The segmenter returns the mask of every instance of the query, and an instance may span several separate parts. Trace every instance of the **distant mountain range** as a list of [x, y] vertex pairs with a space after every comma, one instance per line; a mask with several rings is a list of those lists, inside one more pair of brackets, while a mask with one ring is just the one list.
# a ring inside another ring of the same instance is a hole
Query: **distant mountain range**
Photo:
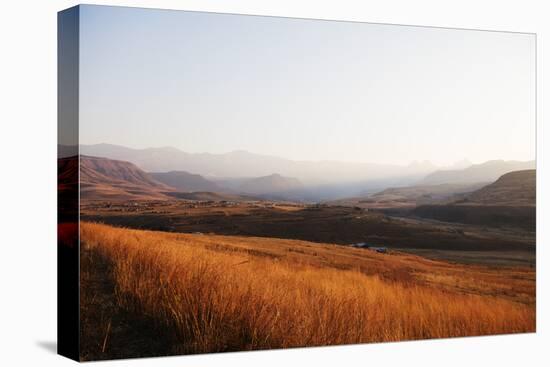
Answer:
[[[472, 170], [468, 169], [452, 171], [452, 175], [446, 171], [445, 179], [456, 179], [458, 183], [421, 184], [403, 187], [392, 187], [373, 194], [336, 200], [327, 203], [335, 205], [356, 206], [367, 208], [388, 208], [411, 207], [429, 204], [442, 205], [467, 205], [518, 206], [534, 206], [536, 195], [536, 174], [534, 169], [508, 172], [490, 182], [478, 182], [477, 180], [493, 177], [495, 171], [509, 169], [515, 167], [529, 166], [531, 162], [514, 162], [492, 161], [485, 165], [478, 165]], [[479, 166], [494, 168], [483, 174], [479, 174]]]
[[408, 181], [418, 180], [436, 169], [431, 163], [427, 162], [414, 163], [406, 166], [330, 161], [297, 161], [271, 156], [251, 153], [244, 151], [235, 151], [223, 154], [197, 153], [187, 153], [172, 147], [134, 149], [116, 145], [106, 144], [80, 145], [80, 154], [103, 157], [131, 162], [147, 172], [185, 171], [201, 175], [207, 179], [234, 178], [248, 178], [268, 176], [276, 173], [285, 177], [295, 177], [305, 185], [313, 185], [333, 183], [355, 182], [365, 180], [376, 180], [400, 177], [407, 178]]
[[535, 161], [528, 161], [524, 162], [518, 161], [513, 161], [494, 160], [479, 164], [475, 164], [463, 169], [453, 170], [439, 170], [427, 175], [427, 176], [417, 184], [422, 185], [428, 185], [443, 184], [447, 183], [456, 184], [487, 182], [492, 182], [496, 180], [502, 175], [509, 172], [536, 168]]
[[[142, 170], [132, 163], [125, 161], [81, 155], [80, 160], [80, 191], [82, 199], [103, 200], [146, 200], [175, 198], [191, 200], [229, 200], [233, 201], [248, 200], [257, 200], [261, 197], [269, 197], [302, 187], [298, 180], [276, 174], [258, 178], [244, 179], [239, 190], [235, 191], [225, 188], [198, 175], [180, 171], [175, 171], [163, 173], [148, 173]], [[60, 190], [75, 184], [74, 180], [78, 166], [78, 161], [74, 158], [61, 158], [58, 163], [59, 169], [58, 177]]]
[[[308, 190], [298, 179], [277, 174], [239, 180], [233, 188], [226, 187], [223, 182], [212, 182], [199, 175], [181, 171], [175, 171], [163, 173], [147, 173], [132, 163], [125, 161], [81, 155], [80, 160], [80, 187], [81, 197], [85, 199], [120, 200], [179, 198], [193, 200], [252, 200], [256, 198], [279, 199], [293, 198]], [[466, 183], [424, 185], [396, 188], [389, 188], [370, 196], [338, 200], [330, 203], [336, 205], [357, 205], [369, 207], [396, 207], [429, 204], [466, 205], [521, 206], [535, 206], [536, 196], [536, 171], [532, 169], [506, 173], [490, 184]], [[462, 170], [462, 176], [467, 172], [476, 173], [466, 178], [462, 177], [462, 181], [475, 180], [485, 177], [479, 174], [480, 167], [490, 167], [488, 175], [506, 168], [529, 165], [530, 162], [515, 162], [491, 161], [484, 165], [478, 165]], [[59, 159], [59, 190], [64, 190], [74, 186], [75, 171], [78, 162], [74, 159]], [[453, 176], [446, 170], [446, 179]]]
[[[466, 159], [453, 165], [454, 169], [439, 169], [428, 161], [414, 162], [405, 166], [327, 161], [295, 161], [282, 158], [239, 151], [222, 154], [198, 153], [187, 153], [171, 147], [139, 149], [135, 149], [109, 144], [80, 145], [80, 153], [84, 156], [109, 159], [115, 161], [131, 163], [133, 167], [124, 174], [130, 175], [131, 170], [139, 169], [145, 174], [138, 177], [117, 177], [133, 184], [132, 180], [143, 180], [164, 185], [173, 191], [184, 192], [215, 192], [229, 194], [257, 195], [272, 199], [310, 201], [314, 202], [356, 197], [366, 197], [390, 187], [401, 189], [405, 187], [417, 187], [404, 195], [408, 201], [413, 191], [427, 195], [421, 187], [441, 185], [452, 185], [448, 187], [433, 188], [431, 195], [440, 196], [445, 191], [462, 190], [459, 186], [494, 182], [499, 177], [507, 172], [534, 168], [536, 162], [493, 161], [472, 165]], [[70, 155], [75, 152], [75, 147], [58, 146], [59, 156]]]

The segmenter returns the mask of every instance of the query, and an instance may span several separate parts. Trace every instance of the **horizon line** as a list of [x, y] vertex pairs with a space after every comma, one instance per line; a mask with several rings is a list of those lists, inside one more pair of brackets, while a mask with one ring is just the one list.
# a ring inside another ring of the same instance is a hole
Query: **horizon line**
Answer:
[[[448, 163], [435, 163], [429, 159], [421, 159], [411, 160], [405, 163], [378, 163], [371, 161], [350, 161], [340, 160], [320, 159], [316, 160], [308, 159], [295, 159], [277, 155], [253, 152], [243, 149], [237, 149], [220, 153], [212, 153], [207, 151], [199, 152], [192, 152], [186, 151], [180, 148], [168, 145], [164, 146], [154, 146], [141, 148], [131, 147], [124, 145], [102, 142], [100, 143], [81, 143], [77, 146], [93, 146], [104, 145], [118, 147], [133, 150], [138, 150], [171, 149], [176, 150], [182, 153], [194, 155], [225, 155], [235, 153], [244, 153], [257, 156], [267, 157], [297, 162], [320, 163], [326, 162], [348, 164], [366, 164], [384, 166], [388, 166], [409, 167], [415, 165], [429, 164], [435, 168], [442, 169], [452, 169], [452, 166], [462, 162], [468, 162], [467, 167], [495, 161], [510, 162], [537, 162], [536, 158], [524, 160], [522, 159], [509, 159], [495, 158], [484, 160], [472, 160], [467, 157]], [[57, 146], [76, 147], [76, 145], [62, 144], [58, 142]]]

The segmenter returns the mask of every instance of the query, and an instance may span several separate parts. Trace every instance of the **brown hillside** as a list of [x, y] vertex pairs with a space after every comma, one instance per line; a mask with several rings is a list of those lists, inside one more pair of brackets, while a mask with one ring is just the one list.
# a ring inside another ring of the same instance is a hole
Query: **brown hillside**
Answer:
[[156, 180], [149, 174], [140, 169], [132, 163], [128, 162], [95, 157], [80, 156], [80, 177], [81, 197], [87, 199], [129, 200], [134, 199], [157, 199], [168, 198], [163, 192], [170, 191], [174, 191], [174, 189]]
[[80, 156], [80, 173], [81, 181], [97, 183], [117, 183], [121, 181], [138, 185], [164, 189], [169, 189], [170, 187], [156, 180], [149, 174], [140, 169], [132, 163], [128, 162], [103, 158], [84, 156]]
[[517, 206], [535, 206], [536, 202], [536, 170], [523, 170], [508, 173], [501, 176], [497, 181], [474, 192], [467, 197], [466, 202], [488, 205]]
[[413, 210], [414, 214], [420, 217], [434, 219], [447, 222], [453, 222], [498, 227], [521, 228], [535, 233], [536, 227], [536, 170], [523, 170], [508, 173], [503, 175], [493, 183], [473, 192], [462, 199], [456, 200], [446, 205], [425, 205], [419, 206]]

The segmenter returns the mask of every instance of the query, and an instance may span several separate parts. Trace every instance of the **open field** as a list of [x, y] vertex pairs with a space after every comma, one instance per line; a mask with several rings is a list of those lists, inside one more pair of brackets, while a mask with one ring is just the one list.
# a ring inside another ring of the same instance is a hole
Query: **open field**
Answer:
[[[469, 263], [535, 266], [535, 233], [531, 231], [478, 225], [442, 222], [428, 219], [399, 217], [375, 211], [352, 207], [270, 202], [266, 201], [248, 202], [164, 200], [166, 201], [129, 201], [125, 202], [83, 201], [81, 208], [81, 219], [128, 227], [187, 233], [199, 232], [216, 234], [305, 240], [315, 242], [347, 245], [359, 242], [367, 242], [376, 245], [409, 251], [423, 250], [422, 255], [430, 258], [433, 249], [434, 258]], [[466, 256], [473, 250], [480, 256]]]
[[483, 223], [490, 227], [511, 228], [518, 228], [534, 232], [536, 225], [536, 208], [533, 206], [490, 206], [461, 204], [459, 205], [424, 205], [414, 208], [411, 213], [420, 217], [450, 222], [455, 222], [473, 225]]
[[83, 360], [188, 353], [196, 353], [420, 339], [535, 331], [535, 274], [532, 269], [457, 265], [395, 252], [380, 254], [367, 250], [295, 240], [250, 237], [168, 233], [125, 229], [84, 222], [81, 227], [81, 306], [83, 342], [81, 356]]

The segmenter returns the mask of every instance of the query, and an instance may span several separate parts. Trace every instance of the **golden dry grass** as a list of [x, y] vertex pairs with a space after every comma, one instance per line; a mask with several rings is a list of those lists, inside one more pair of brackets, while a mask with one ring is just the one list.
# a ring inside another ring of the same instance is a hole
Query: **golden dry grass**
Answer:
[[[404, 254], [384, 255], [362, 250], [300, 241], [207, 235], [176, 234], [116, 228], [101, 224], [81, 223], [81, 236], [84, 253], [92, 253], [106, 260], [110, 267], [117, 307], [131, 315], [138, 315], [174, 341], [170, 348], [171, 353], [195, 353], [391, 341], [535, 331], [535, 310], [529, 296], [519, 297], [524, 303], [512, 302], [508, 294], [498, 298], [500, 286], [489, 269], [476, 267], [456, 266]], [[487, 280], [485, 286], [467, 287], [477, 276]], [[464, 273], [466, 281], [455, 286], [452, 277], [459, 278]], [[85, 274], [95, 271], [89, 264], [80, 270]], [[512, 275], [526, 283], [530, 275]], [[87, 283], [83, 280], [82, 285], [85, 296]], [[82, 309], [84, 319], [87, 311]]]

